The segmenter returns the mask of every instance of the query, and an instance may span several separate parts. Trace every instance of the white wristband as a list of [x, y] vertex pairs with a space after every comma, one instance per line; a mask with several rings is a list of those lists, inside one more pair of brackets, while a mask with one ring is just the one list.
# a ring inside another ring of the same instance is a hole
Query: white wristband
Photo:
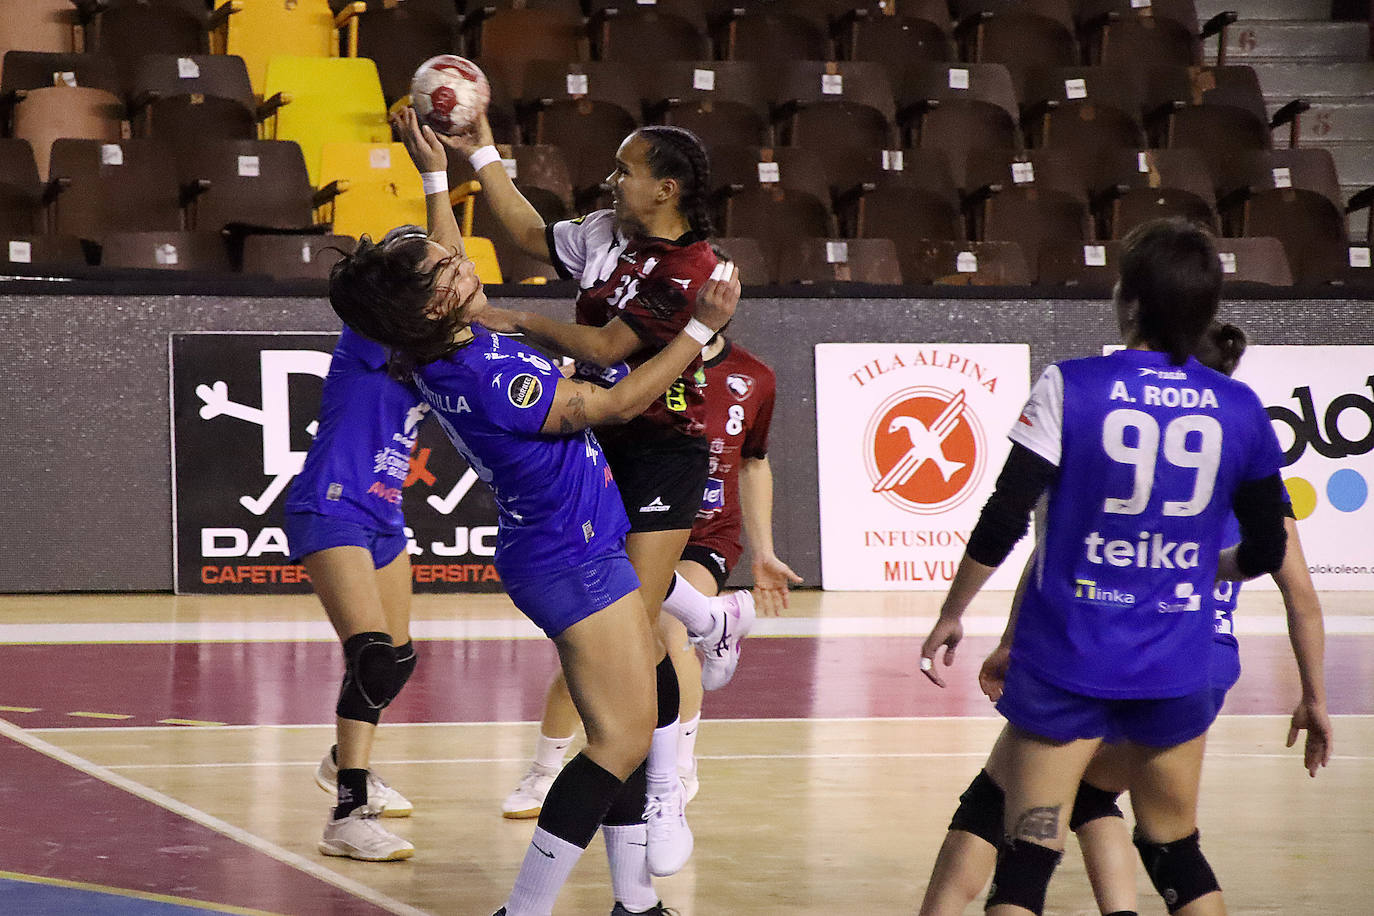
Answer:
[[695, 318], [691, 318], [682, 331], [698, 343], [703, 346], [707, 345], [717, 332], [700, 321]]
[[485, 166], [494, 162], [498, 162], [501, 158], [499, 151], [492, 145], [488, 145], [480, 148], [475, 151], [469, 156], [469, 161], [475, 173], [478, 172]]
[[446, 193], [449, 189], [448, 177], [446, 172], [442, 171], [421, 173], [423, 188], [425, 196], [437, 193]]

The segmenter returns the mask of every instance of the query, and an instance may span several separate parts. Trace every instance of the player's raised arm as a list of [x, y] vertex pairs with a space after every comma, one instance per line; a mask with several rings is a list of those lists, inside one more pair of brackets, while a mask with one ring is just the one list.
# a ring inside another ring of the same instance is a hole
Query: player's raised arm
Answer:
[[626, 422], [642, 413], [655, 399], [663, 394], [700, 353], [702, 346], [731, 319], [734, 313], [741, 290], [737, 268], [732, 263], [723, 261], [716, 269], [699, 294], [693, 319], [666, 347], [611, 388], [604, 388], [566, 378], [558, 383], [555, 398], [542, 430], [546, 434], [568, 434], [588, 427]]
[[431, 239], [461, 257], [465, 256], [462, 236], [449, 200], [447, 176], [447, 155], [443, 143], [433, 129], [420, 123], [414, 108], [406, 107], [394, 115], [391, 121], [424, 182], [428, 233]]
[[487, 117], [483, 111], [470, 131], [450, 137], [443, 137], [442, 142], [467, 156], [481, 185], [488, 204], [499, 221], [522, 250], [531, 256], [546, 263], [552, 263], [544, 219], [515, 186], [501, 161]]

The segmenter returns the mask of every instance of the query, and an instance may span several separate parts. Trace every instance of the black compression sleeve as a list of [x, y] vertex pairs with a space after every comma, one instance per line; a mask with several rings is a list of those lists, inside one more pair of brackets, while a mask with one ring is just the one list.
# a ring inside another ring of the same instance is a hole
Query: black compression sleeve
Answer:
[[1232, 508], [1241, 529], [1241, 542], [1237, 548], [1236, 561], [1241, 573], [1251, 578], [1276, 571], [1281, 566], [1286, 548], [1286, 532], [1283, 519], [1292, 512], [1280, 475], [1276, 474], [1258, 480], [1246, 482], [1237, 488], [1232, 500]]
[[984, 565], [995, 567], [1001, 564], [1026, 531], [1032, 510], [1037, 500], [1057, 475], [1058, 468], [1040, 455], [1014, 442], [993, 493], [984, 507], [968, 542], [967, 551], [970, 558]]

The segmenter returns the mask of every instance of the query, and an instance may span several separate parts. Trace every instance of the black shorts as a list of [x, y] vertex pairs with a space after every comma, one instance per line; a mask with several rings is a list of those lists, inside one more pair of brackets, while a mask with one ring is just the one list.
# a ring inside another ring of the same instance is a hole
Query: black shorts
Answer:
[[621, 495], [631, 528], [631, 533], [690, 529], [701, 506], [706, 483], [709, 457], [708, 444], [704, 438], [680, 436], [666, 441], [653, 442], [623, 441], [603, 442], [603, 449]]
[[680, 560], [694, 562], [708, 570], [716, 581], [717, 593], [723, 591], [731, 571], [723, 554], [705, 545], [690, 543], [685, 547]]

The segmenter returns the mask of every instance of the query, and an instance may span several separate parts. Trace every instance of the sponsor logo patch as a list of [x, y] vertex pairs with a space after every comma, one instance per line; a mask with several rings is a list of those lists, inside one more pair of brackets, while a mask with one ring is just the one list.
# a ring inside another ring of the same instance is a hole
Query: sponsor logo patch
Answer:
[[518, 408], [526, 409], [537, 403], [542, 393], [542, 385], [538, 378], [531, 374], [523, 373], [512, 378], [507, 388], [508, 397], [511, 403]]

